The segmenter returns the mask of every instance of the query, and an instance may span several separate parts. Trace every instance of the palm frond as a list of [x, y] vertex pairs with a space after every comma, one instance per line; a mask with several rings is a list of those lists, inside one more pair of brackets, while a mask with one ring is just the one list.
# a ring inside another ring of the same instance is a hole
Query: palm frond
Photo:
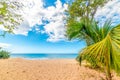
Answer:
[[86, 60], [90, 63], [91, 63], [93, 67], [100, 66], [98, 67], [102, 67], [108, 65], [109, 67], [109, 68], [113, 69], [117, 72], [120, 73], [120, 25], [117, 26], [111, 29], [103, 40], [96, 43], [87, 47], [82, 50], [77, 58], [77, 60], [81, 61], [80, 62], [84, 60]]

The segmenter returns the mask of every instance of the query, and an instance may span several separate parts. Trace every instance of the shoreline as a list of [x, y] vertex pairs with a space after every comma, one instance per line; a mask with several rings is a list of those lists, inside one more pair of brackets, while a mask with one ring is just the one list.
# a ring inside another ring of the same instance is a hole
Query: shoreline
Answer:
[[77, 54], [47, 54], [49, 53], [43, 54], [37, 54], [39, 53], [32, 54], [28, 53], [30, 54], [11, 54], [11, 56], [9, 57], [14, 58], [20, 58], [33, 59], [75, 59], [77, 56]]
[[[22, 58], [11, 58], [9, 59], [4, 59], [6, 60], [2, 59], [0, 61], [0, 80], [101, 80], [103, 78], [104, 80], [105, 76], [104, 73], [99, 72], [93, 69], [87, 68], [89, 67], [79, 66], [79, 63], [74, 59], [56, 59], [40, 60], [30, 60]], [[120, 77], [118, 77], [114, 76], [114, 80], [120, 80]]]
[[[19, 57], [21, 58], [8, 58], [12, 60], [12, 59], [16, 59], [27, 60], [38, 61], [41, 60], [39, 61], [44, 60], [46, 60], [44, 61], [49, 60], [75, 60], [76, 62], [76, 59], [72, 58], [66, 58], [68, 59], [64, 58], [23, 58]], [[9, 60], [7, 59], [1, 59], [4, 60]]]

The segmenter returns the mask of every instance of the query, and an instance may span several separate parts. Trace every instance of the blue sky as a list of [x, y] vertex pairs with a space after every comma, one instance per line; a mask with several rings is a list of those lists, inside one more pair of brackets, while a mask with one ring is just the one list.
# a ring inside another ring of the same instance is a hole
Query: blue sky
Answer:
[[[5, 38], [1, 37], [0, 42], [0, 46], [2, 46], [6, 48], [9, 51], [13, 53], [74, 53], [74, 54], [79, 52], [84, 46], [85, 48], [85, 44], [82, 40], [82, 42], [78, 41], [67, 41], [65, 36], [65, 23], [64, 19], [66, 16], [63, 11], [67, 9], [67, 5], [66, 2], [70, 0], [20, 0], [19, 2], [25, 5], [20, 11], [18, 11], [22, 16], [23, 17], [23, 21], [14, 31], [15, 34], [7, 34]], [[115, 0], [113, 1], [109, 1], [103, 8], [99, 8], [95, 16], [95, 19], [99, 21], [101, 26], [105, 21], [107, 19], [112, 19], [114, 25], [120, 23], [120, 18], [119, 20], [120, 14], [120, 0]], [[4, 29], [1, 26], [0, 25], [0, 30]]]
[[[40, 24], [36, 22], [37, 23], [32, 23], [32, 21], [30, 22], [27, 20], [23, 22], [20, 26], [21, 27], [22, 27], [22, 29], [20, 28], [19, 30], [15, 30], [15, 34], [8, 34], [4, 37], [6, 38], [1, 37], [0, 42], [2, 45], [6, 45], [6, 49], [11, 52], [14, 53], [70, 53], [74, 54], [79, 52], [81, 48], [83, 48], [85, 46], [84, 42], [75, 41], [71, 41], [71, 42], [64, 39], [64, 37], [58, 37], [65, 34], [58, 34], [57, 33], [57, 28], [59, 29], [62, 29], [63, 31], [63, 28], [58, 28], [57, 25], [55, 29], [56, 31], [55, 31], [57, 35], [52, 35], [53, 33], [52, 32], [48, 30], [49, 31], [44, 32], [45, 29], [43, 25], [47, 25], [48, 27], [50, 26], [54, 27], [54, 26], [54, 22], [53, 25], [49, 24], [51, 25], [44, 24], [47, 23], [47, 22], [50, 23], [53, 22], [48, 19], [47, 20], [43, 21], [45, 22], [41, 24]], [[42, 10], [46, 10], [47, 12], [51, 12], [52, 15], [52, 11], [53, 11], [53, 15], [54, 14], [54, 10], [60, 10], [59, 8], [60, 4], [65, 5], [63, 4], [67, 1], [66, 0], [62, 0], [60, 1], [58, 0], [58, 2], [57, 4], [56, 1], [56, 0], [46, 0], [42, 1], [39, 1], [39, 3], [44, 3], [44, 9]], [[38, 7], [39, 5], [40, 4], [36, 4], [35, 0], [31, 0], [30, 4], [33, 5], [33, 4]], [[54, 9], [52, 10], [50, 11], [46, 9], [49, 7], [54, 7]], [[34, 8], [37, 10], [33, 12], [34, 16], [36, 15], [36, 11], [39, 12], [38, 10], [40, 9], [38, 9]], [[31, 19], [32, 12], [31, 14], [29, 19]], [[26, 14], [28, 14], [31, 12], [28, 13], [26, 11]], [[52, 16], [50, 14], [50, 16], [51, 18]], [[51, 38], [53, 37], [55, 36], [55, 38]], [[56, 8], [57, 6], [58, 5], [58, 8]], [[61, 14], [63, 12], [62, 10]], [[24, 15], [25, 17], [27, 16], [25, 15]], [[46, 18], [49, 18], [49, 15], [48, 17]], [[49, 34], [50, 32], [51, 34], [51, 35]], [[60, 13], [59, 11], [58, 14]], [[39, 20], [38, 17], [37, 19]], [[57, 24], [60, 25], [62, 24]], [[47, 31], [47, 26], [46, 29]], [[46, 13], [48, 14], [50, 13]], [[62, 31], [60, 32], [62, 33]], [[56, 25], [56, 23], [55, 24]]]
[[47, 35], [41, 34], [43, 35], [39, 34], [38, 34], [35, 32], [30, 31], [28, 34], [28, 36], [20, 35], [15, 35], [7, 34], [5, 38], [1, 37], [1, 43], [6, 43], [10, 45], [6, 48], [13, 53], [77, 53], [79, 52], [81, 48], [85, 46], [84, 42], [75, 41], [71, 42], [66, 41], [50, 42], [46, 41], [47, 39]]

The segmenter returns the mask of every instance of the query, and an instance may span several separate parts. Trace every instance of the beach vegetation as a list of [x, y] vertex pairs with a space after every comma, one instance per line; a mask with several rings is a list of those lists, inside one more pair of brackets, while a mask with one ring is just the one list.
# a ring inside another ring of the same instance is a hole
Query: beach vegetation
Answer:
[[10, 56], [10, 52], [9, 52], [5, 50], [0, 50], [0, 59], [8, 59]]
[[[17, 2], [18, 1], [4, 0], [0, 0], [0, 26], [1, 28], [0, 32], [0, 36], [3, 36], [4, 37], [6, 33], [14, 33], [13, 30], [17, 28], [18, 25], [22, 22], [22, 18], [19, 12], [18, 12], [21, 8], [23, 5], [22, 4]], [[10, 52], [9, 52], [5, 50], [2, 50], [0, 47], [0, 59], [5, 59], [10, 57]]]
[[80, 63], [85, 60], [86, 61], [91, 64], [91, 66], [95, 68], [98, 67], [104, 69], [104, 71], [106, 74], [106, 80], [112, 80], [111, 72], [114, 70], [116, 73], [120, 74], [120, 24], [118, 24], [113, 26], [112, 24], [112, 20], [110, 19], [106, 20], [101, 27], [99, 24], [99, 21], [96, 21], [94, 17], [99, 7], [103, 7], [109, 0], [76, 0], [71, 4], [70, 4], [67, 12], [68, 14], [67, 23], [67, 27], [66, 36], [67, 36], [69, 40], [78, 39], [76, 40], [81, 40], [85, 41], [86, 45], [86, 47], [82, 49], [77, 57], [77, 61], [81, 62]]

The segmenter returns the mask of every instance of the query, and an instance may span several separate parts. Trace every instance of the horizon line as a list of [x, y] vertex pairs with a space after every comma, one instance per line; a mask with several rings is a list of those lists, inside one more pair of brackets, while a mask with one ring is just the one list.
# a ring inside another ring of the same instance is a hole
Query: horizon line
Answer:
[[41, 53], [9, 53], [12, 54], [79, 54], [77, 53], [43, 53], [39, 52]]

